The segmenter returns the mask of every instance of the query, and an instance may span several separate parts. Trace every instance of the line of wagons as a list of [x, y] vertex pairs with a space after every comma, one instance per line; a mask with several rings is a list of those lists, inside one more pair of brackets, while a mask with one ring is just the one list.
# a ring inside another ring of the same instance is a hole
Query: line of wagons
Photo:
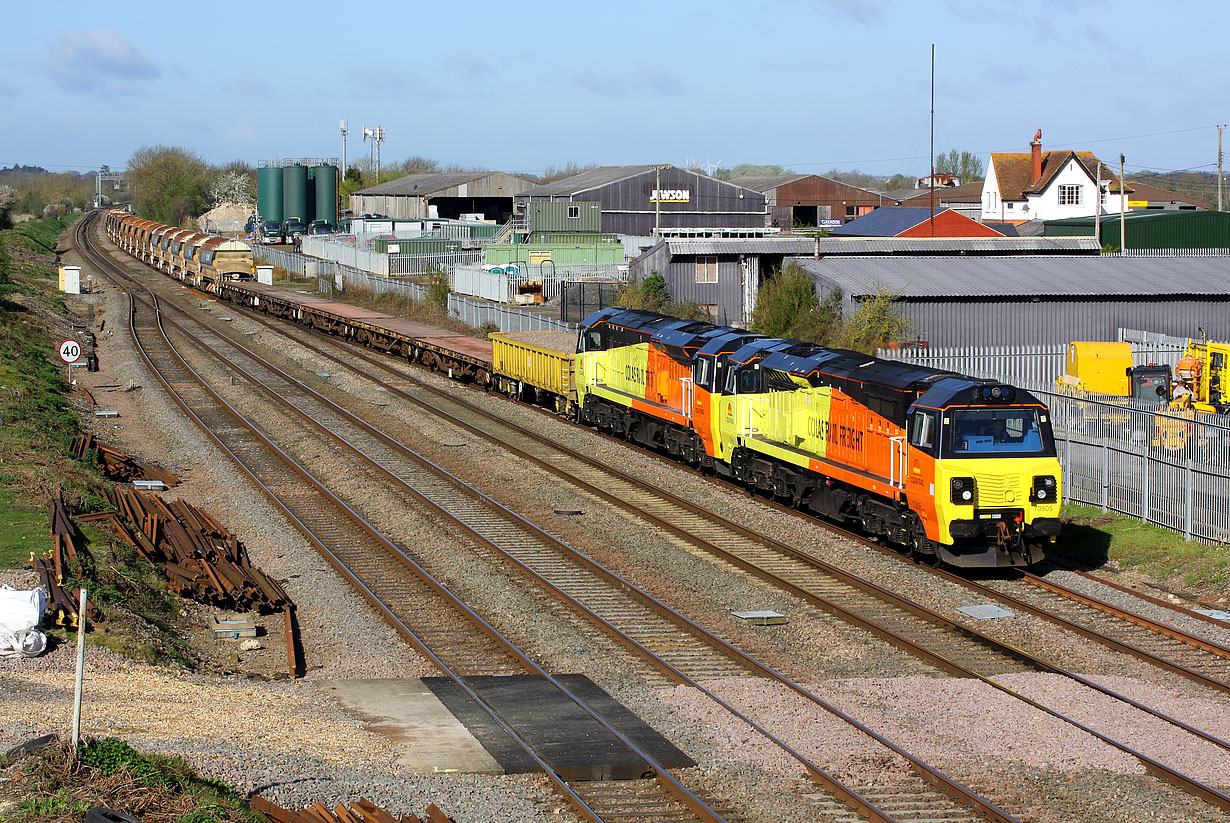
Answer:
[[168, 226], [118, 210], [107, 213], [105, 228], [110, 239], [130, 255], [160, 270], [197, 288], [213, 291], [216, 283], [229, 280], [248, 281], [254, 278], [253, 254], [246, 244], [226, 238]]
[[[613, 307], [587, 317], [577, 334], [562, 332], [493, 333], [490, 367], [464, 371], [479, 386], [552, 408], [556, 412], [739, 483], [797, 508], [851, 525], [914, 554], [961, 567], [1010, 567], [1036, 564], [1059, 535], [1062, 479], [1048, 408], [1028, 392], [1012, 386], [793, 340], [773, 339], [745, 330]], [[256, 287], [223, 282], [251, 279], [251, 253], [244, 244], [190, 233], [113, 212], [107, 223], [112, 239], [135, 256], [192, 285], [270, 312], [270, 300], [245, 295]], [[328, 313], [327, 331], [400, 357], [419, 344], [379, 325], [380, 318], [355, 319], [326, 312], [327, 300], [291, 310], [294, 321], [315, 326], [314, 315]]]

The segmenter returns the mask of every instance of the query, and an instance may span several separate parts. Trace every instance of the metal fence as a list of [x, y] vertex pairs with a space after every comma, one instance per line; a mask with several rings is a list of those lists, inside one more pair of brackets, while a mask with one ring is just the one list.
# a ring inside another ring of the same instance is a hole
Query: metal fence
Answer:
[[562, 286], [560, 309], [561, 309], [561, 319], [570, 323], [579, 323], [590, 314], [601, 309], [617, 304], [622, 287], [620, 283], [585, 281], [566, 281]]
[[[474, 328], [480, 328], [487, 323], [493, 325], [500, 331], [572, 331], [576, 326], [540, 314], [510, 307], [470, 299], [463, 296], [449, 293], [447, 307], [449, 315]], [[331, 277], [318, 277], [318, 293], [331, 296], [336, 292], [343, 292], [350, 287], [381, 293], [395, 293], [420, 302], [426, 300], [428, 287], [422, 284], [375, 276], [360, 272], [339, 272]]]
[[452, 287], [456, 292], [502, 303], [516, 303], [519, 294], [541, 292], [544, 301], [550, 301], [559, 296], [564, 285], [575, 280], [601, 279], [618, 288], [618, 283], [626, 281], [627, 272], [610, 265], [581, 264], [556, 267], [552, 265], [518, 263], [499, 267], [499, 272], [490, 271], [478, 266], [457, 266], [453, 274]]
[[[1159, 409], [1156, 402], [1126, 398], [1103, 399], [1074, 397], [1058, 392], [1054, 379], [1064, 372], [1064, 347], [1027, 347], [992, 349], [975, 347], [949, 350], [880, 350], [880, 357], [1012, 383], [1033, 393], [1050, 408], [1059, 458], [1064, 469], [1064, 496], [1069, 501], [1130, 515], [1208, 543], [1230, 543], [1230, 420], [1224, 416]], [[1135, 363], [1175, 363], [1187, 340], [1120, 329], [1120, 337], [1132, 343]]]

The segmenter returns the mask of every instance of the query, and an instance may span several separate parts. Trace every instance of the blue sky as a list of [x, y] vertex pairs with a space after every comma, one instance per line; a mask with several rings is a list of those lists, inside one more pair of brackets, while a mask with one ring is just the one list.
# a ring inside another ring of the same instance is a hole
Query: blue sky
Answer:
[[1230, 121], [1225, 2], [1070, 0], [1063, 2], [819, 0], [804, 2], [641, 2], [280, 3], [44, 2], [5, 4], [6, 49], [0, 53], [0, 165], [22, 163], [54, 168], [124, 167], [136, 147], [159, 144], [187, 147], [214, 163], [340, 154], [339, 118], [350, 125], [348, 158], [366, 156], [361, 127], [384, 125], [383, 162], [419, 155], [450, 163], [538, 174], [548, 165], [703, 162], [779, 164], [805, 173], [838, 169], [923, 175], [927, 171], [930, 45], [936, 43], [936, 150], [1025, 151], [1035, 130], [1042, 128], [1044, 148], [1091, 149], [1109, 163], [1125, 153], [1129, 170], [1216, 169], [1216, 124]]

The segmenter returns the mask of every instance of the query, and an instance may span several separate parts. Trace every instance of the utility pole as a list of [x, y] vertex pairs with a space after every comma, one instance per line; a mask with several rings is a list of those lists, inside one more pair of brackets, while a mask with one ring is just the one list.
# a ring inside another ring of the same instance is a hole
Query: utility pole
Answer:
[[931, 99], [930, 122], [930, 176], [929, 180], [930, 224], [931, 237], [934, 238], [935, 234], [934, 218], [935, 214], [935, 204], [934, 193], [935, 189], [934, 134], [934, 123], [935, 117], [934, 100], [935, 50], [935, 44], [931, 44]]
[[1121, 152], [1120, 159], [1120, 169], [1119, 182], [1120, 186], [1121, 226], [1121, 256], [1125, 256], [1126, 252], [1126, 219], [1125, 196], [1124, 167], [1125, 158]]
[[1094, 225], [1095, 231], [1095, 244], [1101, 249], [1101, 243], [1100, 239], [1101, 235], [1100, 229], [1101, 205], [1102, 196], [1101, 189], [1101, 172], [1102, 164], [1099, 159], [1096, 164], [1097, 168], [1096, 177], [1097, 177], [1095, 191], [1095, 221]]
[[1218, 157], [1217, 161], [1218, 165], [1218, 212], [1223, 211], [1222, 164], [1223, 157], [1222, 146], [1222, 133], [1226, 125], [1217, 125], [1218, 133]]
[[662, 166], [658, 166], [655, 170], [655, 220], [654, 237], [660, 237], [660, 226], [661, 204], [662, 195], [660, 174]]

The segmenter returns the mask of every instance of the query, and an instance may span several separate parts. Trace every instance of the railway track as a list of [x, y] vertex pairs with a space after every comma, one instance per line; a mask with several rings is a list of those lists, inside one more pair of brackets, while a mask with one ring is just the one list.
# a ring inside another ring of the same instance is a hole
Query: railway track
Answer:
[[[512, 429], [505, 420], [497, 422], [512, 433], [493, 437], [491, 415], [421, 382], [416, 388], [434, 394], [430, 404], [436, 414], [442, 413], [440, 405], [453, 404], [446, 413], [450, 419], [553, 470], [562, 462], [568, 465], [567, 478], [582, 488], [640, 513], [647, 512], [659, 525], [833, 613], [869, 629], [956, 675], [977, 677], [998, 687], [990, 678], [1004, 672], [1025, 670], [1058, 671], [1119, 700], [1127, 700], [1072, 674], [1028, 657], [869, 584], [759, 535], [729, 526], [724, 520], [657, 489], [653, 489], [572, 453], [562, 460], [560, 447], [527, 431]], [[1195, 783], [1161, 764], [1079, 723], [1078, 727], [1138, 757], [1152, 772], [1225, 809], [1225, 795]], [[543, 578], [560, 577], [542, 556], [522, 556], [518, 561], [548, 569]], [[1226, 744], [1136, 703], [1131, 704], [1222, 746]], [[398, 371], [395, 381], [386, 381], [385, 386], [422, 406], [425, 401], [388, 384], [407, 379]], [[373, 465], [392, 464], [391, 475], [398, 476], [405, 471], [387, 457], [373, 459]], [[1036, 708], [1066, 720], [1062, 715], [1031, 701]], [[702, 677], [716, 674], [701, 667], [695, 674]], [[325, 425], [335, 429], [339, 422], [331, 417]], [[475, 530], [481, 540], [491, 538]]]
[[[365, 354], [351, 354], [393, 376], [384, 382], [385, 388], [529, 459], [582, 488], [647, 518], [721, 557], [802, 597], [815, 605], [873, 632], [954, 674], [978, 678], [1082, 729], [1139, 758], [1150, 771], [1222, 808], [1229, 808], [1225, 793], [1197, 784], [1144, 754], [994, 682], [994, 676], [1023, 669], [1059, 673], [1105, 695], [1176, 726], [1222, 748], [1230, 748], [1226, 742], [1077, 675], [1024, 654], [885, 591], [758, 535], [730, 527], [726, 520], [565, 449], [527, 429], [515, 427], [468, 402], [400, 372]], [[308, 343], [315, 352], [353, 369], [354, 365]], [[413, 382], [417, 394], [401, 390], [398, 383]], [[425, 401], [421, 394], [432, 394], [432, 401]]]
[[[353, 441], [368, 436], [367, 447], [380, 454], [364, 458], [471, 533], [478, 541], [499, 550], [528, 573], [642, 655], [668, 677], [697, 687], [718, 701], [692, 678], [712, 678], [749, 671], [778, 679], [866, 735], [869, 745], [886, 749], [918, 771], [917, 777], [900, 781], [881, 799], [898, 812], [891, 816], [832, 778], [822, 769], [725, 702], [720, 704], [797, 759], [827, 792], [809, 794], [816, 813], [838, 820], [851, 806], [871, 820], [1014, 820], [1008, 815], [813, 696], [637, 590], [630, 598], [627, 584], [571, 550], [560, 552], [562, 544], [463, 484], [405, 459], [408, 452], [360, 421], [352, 418], [305, 386], [257, 358], [262, 375], [241, 369], [244, 379], [281, 398], [288, 407], [299, 408], [320, 432], [347, 431], [342, 439], [355, 449]], [[665, 802], [660, 796], [631, 801], [624, 795], [633, 787], [623, 786], [617, 791], [597, 791], [590, 785], [570, 789], [575, 799], [594, 803], [610, 797], [622, 809], [630, 806], [657, 809]], [[197, 345], [214, 356], [230, 344], [211, 332]], [[192, 388], [182, 366], [167, 383], [169, 389]], [[349, 577], [374, 598], [366, 579], [347, 567]], [[264, 381], [281, 382], [280, 391], [294, 396], [288, 399]], [[535, 542], [557, 543], [546, 552]], [[134, 325], [134, 334], [154, 327]]]
[[[1029, 671], [1059, 673], [1099, 693], [1173, 725], [1226, 750], [1230, 747], [1224, 740], [1113, 691], [1075, 673], [1011, 647], [766, 536], [733, 526], [724, 518], [562, 446], [537, 433], [504, 420], [454, 394], [392, 368], [387, 363], [363, 353], [351, 352], [360, 362], [388, 373], [394, 380], [383, 383], [388, 390], [531, 461], [583, 489], [654, 523], [718, 557], [786, 590], [824, 610], [873, 633], [956, 676], [977, 677], [999, 689], [1025, 699], [992, 679], [1005, 673]], [[1160, 654], [1122, 644], [1113, 646], [1165, 669], [1200, 678], [1187, 668]], [[1002, 601], [1100, 641], [1104, 638], [1050, 612], [1000, 597]], [[357, 372], [355, 364], [307, 341], [310, 335], [298, 329], [294, 337], [320, 355]], [[1076, 725], [1117, 746], [1116, 741], [1084, 724]], [[1224, 795], [1197, 792], [1224, 808]], [[285, 324], [274, 324], [255, 316], [270, 328], [285, 334]], [[1066, 720], [1065, 716], [1031, 700], [1031, 705]], [[415, 393], [403, 391], [397, 382], [413, 382]], [[1221, 686], [1216, 678], [1203, 678], [1206, 685]], [[946, 575], [962, 585], [973, 585], [963, 578]], [[1120, 747], [1133, 754], [1145, 757], [1129, 747]]]

